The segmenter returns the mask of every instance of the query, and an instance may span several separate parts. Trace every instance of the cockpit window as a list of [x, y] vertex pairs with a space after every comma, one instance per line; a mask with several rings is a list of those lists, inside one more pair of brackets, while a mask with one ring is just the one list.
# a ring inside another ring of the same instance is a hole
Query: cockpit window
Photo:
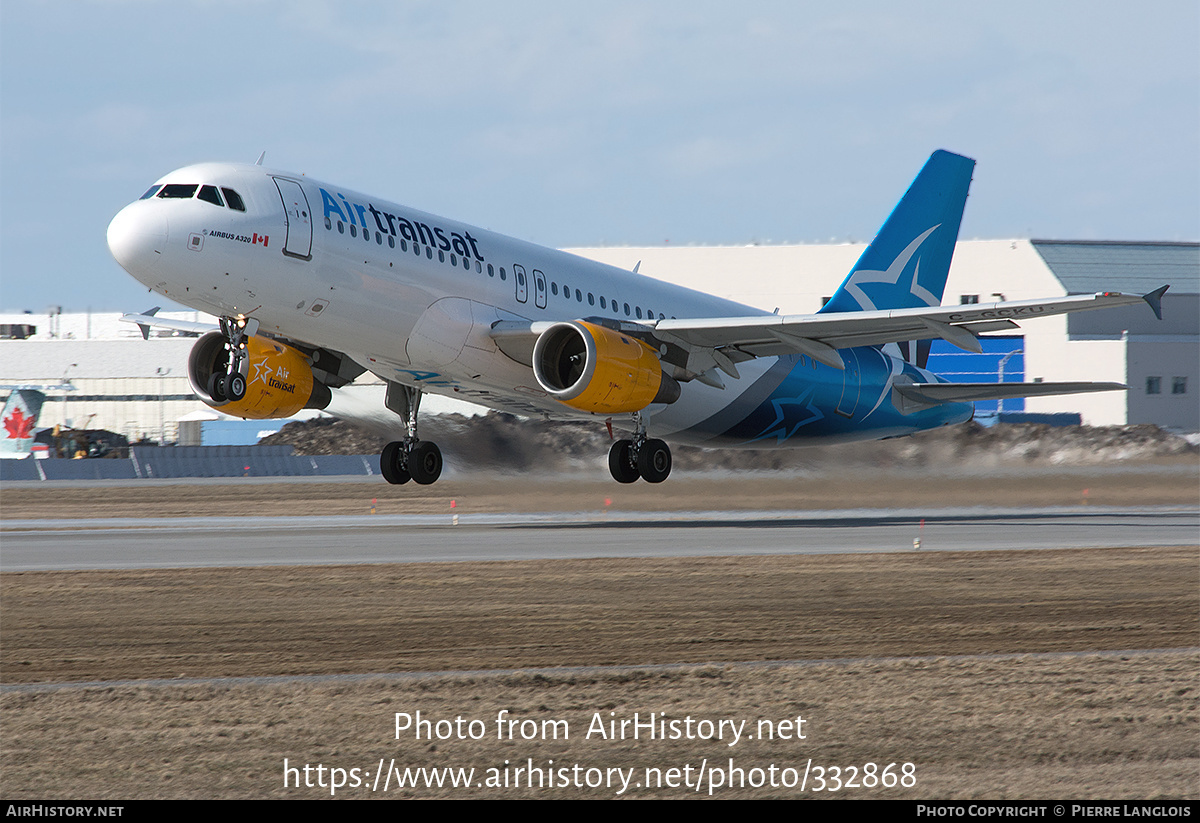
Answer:
[[154, 196], [154, 194], [159, 190], [159, 186], [160, 185], [156, 184], [148, 190], [138, 199], [148, 199]]
[[169, 184], [164, 186], [157, 196], [164, 199], [171, 198], [176, 198], [180, 199], [191, 198], [195, 193], [197, 188], [197, 184], [184, 185], [186, 184]]
[[242, 199], [238, 193], [232, 189], [223, 187], [221, 190], [225, 197], [230, 208], [239, 211], [246, 211], [244, 203]]
[[224, 204], [215, 186], [205, 185], [200, 188], [199, 194], [196, 196], [200, 199], [218, 206], [223, 206]]

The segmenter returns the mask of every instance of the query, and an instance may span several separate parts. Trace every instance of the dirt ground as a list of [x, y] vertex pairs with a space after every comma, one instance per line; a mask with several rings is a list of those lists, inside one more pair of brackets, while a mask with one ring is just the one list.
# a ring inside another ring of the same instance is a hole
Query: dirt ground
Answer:
[[628, 665], [939, 655], [1180, 648], [1200, 645], [1200, 588], [1195, 547], [1011, 552], [967, 552], [650, 559], [613, 559], [257, 568], [7, 573], [3, 580], [4, 621], [0, 629], [0, 675], [5, 683], [497, 669], [561, 666]]
[[379, 479], [347, 482], [301, 482], [227, 481], [201, 485], [163, 481], [111, 486], [46, 485], [5, 488], [0, 496], [0, 515], [5, 520], [22, 518], [65, 519], [105, 517], [256, 516], [268, 511], [277, 516], [363, 514], [375, 506], [377, 513], [449, 513], [452, 499], [460, 512], [648, 511], [709, 510], [787, 510], [969, 506], [1196, 506], [1200, 496], [1200, 467], [1187, 465], [1129, 467], [1117, 471], [1095, 466], [969, 474], [863, 471], [808, 475], [773, 473], [674, 476], [659, 486], [639, 482], [625, 486], [604, 478], [561, 476], [549, 479], [527, 474], [443, 479], [433, 486], [390, 486]]
[[[102, 801], [135, 798], [680, 798], [734, 798], [1137, 799], [1198, 797], [1197, 653], [1123, 655], [863, 661], [782, 667], [721, 666], [588, 672], [445, 675], [405, 680], [379, 678], [346, 682], [202, 684], [164, 687], [137, 685], [4, 695], [3, 794], [8, 798], [70, 798]], [[727, 725], [724, 739], [654, 738], [588, 737], [595, 720], [632, 720], [635, 712], [644, 723], [652, 712], [711, 734], [698, 721], [744, 720], [743, 737], [733, 745]], [[425, 785], [435, 774], [406, 772], [419, 786], [399, 788], [396, 770], [473, 768], [466, 786]], [[395, 714], [417, 717], [432, 724], [418, 741], [411, 724], [397, 736]], [[463, 737], [482, 732], [482, 740], [460, 739], [449, 723], [463, 718]], [[497, 717], [518, 723], [499, 740]]]
[[[831, 768], [915, 764], [915, 786], [861, 786], [836, 793], [797, 788], [798, 772], [779, 772], [777, 785], [757, 783], [714, 791], [727, 797], [1196, 797], [1200, 767], [1199, 549], [1151, 549], [545, 562], [119, 572], [34, 572], [5, 574], [0, 672], [6, 683], [259, 675], [363, 673], [611, 665], [635, 667], [595, 673], [441, 675], [414, 680], [306, 681], [79, 687], [3, 694], [2, 787], [5, 797], [330, 797], [329, 777], [315, 766], [344, 768], [344, 797], [611, 797], [616, 788], [585, 785], [601, 769], [733, 768]], [[812, 734], [804, 740], [609, 740], [585, 734], [595, 721], [631, 719], [634, 712], [680, 719], [781, 720], [810, 717]], [[368, 791], [382, 758], [400, 768], [475, 768], [482, 787]], [[484, 740], [395, 738], [394, 713], [419, 711], [428, 719], [485, 723]], [[570, 739], [495, 740], [495, 718], [503, 708], [519, 721], [568, 720]], [[512, 770], [522, 764], [550, 769], [549, 760], [586, 769], [576, 781], [530, 790]], [[721, 661], [819, 660], [852, 659], [846, 664], [769, 668]], [[284, 760], [312, 766], [311, 787], [285, 781]], [[628, 792], [625, 796], [694, 797], [678, 784]], [[1191, 652], [1072, 656], [1075, 651], [1193, 648]], [[1062, 651], [1063, 656], [998, 658], [945, 656]], [[652, 663], [702, 663], [664, 672]]]
[[[1200, 784], [1200, 546], [1176, 548], [380, 565], [368, 566], [12, 573], [0, 574], [0, 795], [11, 798], [117, 799], [143, 797], [706, 797], [1003, 798], [1198, 798]], [[465, 511], [561, 510], [626, 509], [835, 508], [870, 498], [873, 505], [1120, 505], [1196, 505], [1195, 471], [1060, 470], [1009, 476], [907, 479], [899, 476], [676, 478], [658, 489], [626, 489], [593, 481], [533, 483], [526, 478], [456, 481], [428, 488], [346, 483], [17, 488], [3, 490], [2, 517], [152, 516], [247, 512], [269, 499], [276, 514], [361, 513], [374, 497], [380, 512], [445, 512], [451, 498]], [[601, 737], [593, 725], [653, 714], [681, 723], [679, 739]], [[408, 768], [475, 768], [470, 787], [395, 787]], [[435, 722], [425, 740], [395, 728], [397, 714], [416, 716]], [[20, 684], [118, 680], [139, 683], [30, 689]], [[148, 679], [268, 677], [264, 679], [153, 684]], [[516, 722], [509, 739], [496, 739], [501, 711]], [[887, 765], [914, 784], [881, 786]], [[737, 743], [721, 720], [747, 723]], [[533, 672], [533, 667], [623, 667]], [[843, 661], [767, 666], [765, 661]], [[315, 675], [316, 679], [270, 680], [278, 675]], [[403, 672], [466, 672], [406, 677]]]

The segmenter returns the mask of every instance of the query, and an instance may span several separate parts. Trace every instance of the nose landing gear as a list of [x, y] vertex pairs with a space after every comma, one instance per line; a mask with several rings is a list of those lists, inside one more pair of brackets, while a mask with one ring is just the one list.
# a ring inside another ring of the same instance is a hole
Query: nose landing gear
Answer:
[[211, 398], [218, 402], [227, 401], [236, 402], [244, 398], [247, 385], [248, 359], [247, 340], [257, 332], [259, 324], [257, 319], [242, 316], [234, 317], [223, 317], [219, 318], [221, 330], [225, 337], [227, 352], [224, 371], [218, 370], [211, 375], [206, 387]]

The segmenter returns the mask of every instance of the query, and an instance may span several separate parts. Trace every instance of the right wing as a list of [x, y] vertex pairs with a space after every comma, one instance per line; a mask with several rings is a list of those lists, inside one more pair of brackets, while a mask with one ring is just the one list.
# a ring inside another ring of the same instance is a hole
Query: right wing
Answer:
[[207, 323], [160, 318], [156, 316], [161, 307], [156, 306], [140, 314], [125, 313], [119, 320], [137, 324], [144, 339], [148, 339], [148, 335], [150, 327], [163, 328], [192, 333], [203, 334], [212, 331], [219, 330], [220, 326], [214, 323]]

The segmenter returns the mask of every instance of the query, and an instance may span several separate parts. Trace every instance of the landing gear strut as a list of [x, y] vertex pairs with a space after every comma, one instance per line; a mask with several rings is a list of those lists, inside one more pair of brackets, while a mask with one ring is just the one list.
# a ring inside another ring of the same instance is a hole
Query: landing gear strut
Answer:
[[236, 402], [245, 396], [247, 382], [248, 362], [247, 339], [256, 333], [259, 325], [257, 319], [239, 316], [235, 318], [222, 316], [219, 321], [221, 330], [226, 339], [227, 352], [224, 371], [217, 370], [210, 376], [207, 387], [210, 397], [215, 401], [227, 401]]
[[634, 413], [635, 431], [633, 439], [624, 439], [614, 442], [609, 455], [609, 463], [610, 473], [618, 483], [634, 483], [639, 477], [650, 483], [662, 483], [669, 475], [673, 464], [669, 446], [662, 440], [648, 438], [640, 413]]
[[417, 418], [422, 392], [418, 389], [389, 381], [385, 402], [388, 407], [405, 418], [406, 436], [403, 441], [394, 441], [387, 444], [381, 453], [380, 464], [381, 473], [389, 483], [398, 485], [407, 483], [410, 479], [421, 485], [433, 484], [440, 476], [444, 464], [440, 450], [433, 442], [419, 440], [417, 433]]

